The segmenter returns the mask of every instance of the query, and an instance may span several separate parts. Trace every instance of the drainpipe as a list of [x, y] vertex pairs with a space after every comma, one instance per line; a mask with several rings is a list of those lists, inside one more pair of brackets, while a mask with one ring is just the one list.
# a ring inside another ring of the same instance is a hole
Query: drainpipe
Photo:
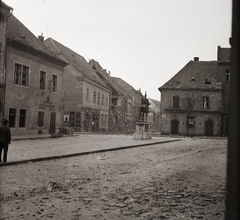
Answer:
[[3, 79], [4, 77], [3, 86], [3, 99], [2, 108], [3, 116], [4, 118], [6, 114], [5, 113], [5, 108], [6, 92], [6, 81], [7, 65], [7, 46], [8, 48], [7, 41], [7, 28], [8, 18], [12, 15], [13, 9], [10, 9], [10, 13], [6, 16], [6, 21], [4, 23], [3, 33], [4, 39], [3, 51], [4, 55], [3, 68]]

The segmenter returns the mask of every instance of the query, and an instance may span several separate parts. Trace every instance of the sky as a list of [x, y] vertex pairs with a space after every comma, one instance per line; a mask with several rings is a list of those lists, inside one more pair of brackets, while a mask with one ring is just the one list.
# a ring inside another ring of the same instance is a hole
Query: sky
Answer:
[[199, 57], [200, 61], [208, 61], [217, 59], [217, 46], [230, 48], [229, 41], [231, 36], [232, 0], [226, 0], [112, 0], [4, 0], [5, 3], [13, 8], [13, 14], [36, 36], [43, 34], [46, 39], [50, 37], [83, 56], [86, 60], [93, 59], [99, 62], [103, 69], [107, 69], [113, 77], [119, 77], [135, 88], [136, 90], [141, 89], [143, 95], [146, 91], [148, 97], [153, 99], [160, 100], [160, 93], [158, 89], [169, 80], [191, 60], [195, 57]]

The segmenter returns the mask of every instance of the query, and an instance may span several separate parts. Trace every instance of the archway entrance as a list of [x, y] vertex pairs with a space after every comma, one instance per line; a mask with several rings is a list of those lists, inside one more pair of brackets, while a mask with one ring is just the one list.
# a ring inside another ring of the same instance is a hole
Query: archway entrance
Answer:
[[179, 133], [178, 130], [179, 121], [175, 119], [171, 121], [171, 134], [173, 135], [177, 135]]
[[205, 123], [205, 135], [208, 136], [213, 136], [213, 123], [209, 118]]

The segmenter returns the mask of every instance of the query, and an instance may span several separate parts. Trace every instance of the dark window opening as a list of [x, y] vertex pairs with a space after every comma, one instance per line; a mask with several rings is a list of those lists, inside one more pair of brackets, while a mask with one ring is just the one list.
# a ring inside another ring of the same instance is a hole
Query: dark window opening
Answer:
[[16, 109], [10, 108], [9, 111], [9, 127], [15, 127], [16, 119]]
[[173, 107], [179, 107], [179, 97], [177, 96], [173, 96]]
[[44, 112], [40, 111], [38, 113], [38, 127], [43, 127], [44, 125]]
[[19, 127], [26, 127], [26, 110], [20, 109], [19, 122]]
[[39, 88], [42, 90], [45, 90], [46, 80], [46, 72], [42, 71], [40, 71], [40, 84]]

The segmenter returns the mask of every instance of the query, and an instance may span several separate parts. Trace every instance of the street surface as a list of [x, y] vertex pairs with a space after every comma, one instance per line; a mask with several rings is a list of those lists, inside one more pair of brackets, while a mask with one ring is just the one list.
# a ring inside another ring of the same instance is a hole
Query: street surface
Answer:
[[[224, 219], [225, 203], [226, 160], [227, 144], [226, 139], [198, 139], [182, 138], [181, 141], [109, 152], [52, 160], [0, 167], [0, 213], [1, 219], [91, 219], [104, 219], [108, 220], [117, 219], [204, 219], [218, 220]], [[55, 144], [60, 145], [64, 142], [64, 138], [54, 139]], [[33, 140], [36, 146], [40, 145], [45, 140]], [[32, 139], [18, 142], [31, 143]]]

